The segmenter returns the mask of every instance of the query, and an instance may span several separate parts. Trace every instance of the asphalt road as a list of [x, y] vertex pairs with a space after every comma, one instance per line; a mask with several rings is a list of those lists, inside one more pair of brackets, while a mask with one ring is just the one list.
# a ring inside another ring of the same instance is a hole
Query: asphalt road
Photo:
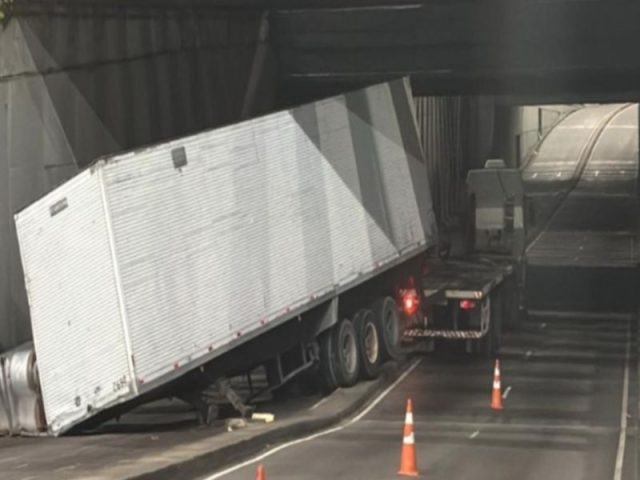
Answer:
[[531, 157], [523, 170], [523, 179], [533, 190], [544, 191], [548, 189], [556, 191], [563, 182], [572, 181], [575, 177], [581, 158], [590, 139], [599, 129], [604, 120], [623, 105], [614, 104], [583, 108], [570, 114], [548, 133], [545, 139]]
[[[236, 480], [254, 478], [257, 464], [263, 462], [269, 479], [395, 479], [399, 463], [405, 400], [413, 399], [418, 465], [422, 479], [524, 480], [636, 480], [638, 443], [636, 438], [638, 401], [637, 315], [625, 313], [609, 313], [600, 309], [599, 313], [539, 311], [507, 335], [501, 353], [505, 411], [495, 412], [489, 408], [493, 362], [460, 354], [421, 357], [414, 370], [384, 396], [373, 400], [373, 406], [361, 418], [325, 433], [284, 445], [222, 472], [212, 472], [208, 479]], [[525, 180], [533, 190], [556, 197], [561, 191], [563, 202], [528, 254], [547, 265], [568, 269], [580, 266], [582, 275], [596, 266], [636, 271], [637, 202], [635, 197], [637, 173], [637, 106], [625, 108], [618, 105], [589, 108], [571, 115], [551, 133], [525, 172]], [[561, 300], [568, 285], [561, 282], [553, 287]], [[540, 278], [546, 283], [560, 271], [548, 271]], [[592, 292], [581, 290], [574, 293], [589, 297]]]
[[[620, 479], [614, 475], [619, 439], [627, 348], [629, 352], [632, 405], [636, 405], [636, 346], [628, 341], [635, 336], [636, 318], [623, 316], [571, 317], [544, 315], [533, 317], [507, 336], [502, 355], [502, 369], [505, 410], [494, 413], [489, 407], [492, 373], [492, 362], [460, 355], [443, 357], [433, 356], [422, 358], [416, 368], [360, 420], [337, 431], [289, 446], [266, 457], [209, 477], [236, 480], [254, 478], [256, 465], [263, 462], [269, 479], [394, 479], [398, 467], [405, 403], [407, 398], [413, 399], [418, 462], [421, 478], [494, 480], [499, 479], [589, 480]], [[635, 461], [635, 442], [629, 442], [626, 457], [629, 474]], [[626, 420], [635, 426], [635, 417]]]
[[[601, 129], [593, 131], [592, 135], [581, 139], [582, 149], [587, 151], [583, 169], [577, 182], [542, 233], [528, 246], [527, 253], [529, 264], [544, 265], [623, 267], [634, 267], [639, 263], [637, 237], [639, 212], [637, 195], [638, 171], [638, 105], [622, 107], [610, 118], [610, 110], [586, 109], [599, 112]], [[561, 125], [557, 128], [567, 129]]]

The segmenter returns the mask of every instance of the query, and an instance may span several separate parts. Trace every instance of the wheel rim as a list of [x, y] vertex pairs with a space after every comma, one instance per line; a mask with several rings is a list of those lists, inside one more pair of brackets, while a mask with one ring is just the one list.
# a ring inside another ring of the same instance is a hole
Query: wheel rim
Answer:
[[348, 334], [344, 336], [342, 348], [345, 365], [347, 369], [350, 373], [354, 371], [357, 367], [356, 348], [355, 338], [352, 334]]
[[367, 360], [370, 364], [374, 364], [377, 362], [379, 354], [379, 343], [377, 331], [375, 327], [371, 322], [367, 322], [365, 326], [364, 335], [364, 349]]

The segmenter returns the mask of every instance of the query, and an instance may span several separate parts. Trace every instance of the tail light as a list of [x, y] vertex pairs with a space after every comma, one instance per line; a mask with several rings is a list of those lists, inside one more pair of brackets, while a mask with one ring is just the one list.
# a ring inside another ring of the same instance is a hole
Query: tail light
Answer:
[[407, 289], [402, 293], [401, 298], [402, 309], [405, 315], [410, 316], [414, 315], [417, 311], [420, 303], [417, 293], [415, 289]]
[[466, 299], [459, 301], [459, 308], [464, 311], [467, 311], [472, 309], [475, 308], [476, 304], [474, 301]]

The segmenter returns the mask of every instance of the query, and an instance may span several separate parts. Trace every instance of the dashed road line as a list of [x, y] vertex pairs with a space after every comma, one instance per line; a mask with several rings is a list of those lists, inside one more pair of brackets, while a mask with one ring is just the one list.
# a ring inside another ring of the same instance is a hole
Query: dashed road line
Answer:
[[502, 397], [505, 401], [507, 399], [509, 394], [512, 389], [512, 387], [510, 386], [508, 386], [503, 393]]

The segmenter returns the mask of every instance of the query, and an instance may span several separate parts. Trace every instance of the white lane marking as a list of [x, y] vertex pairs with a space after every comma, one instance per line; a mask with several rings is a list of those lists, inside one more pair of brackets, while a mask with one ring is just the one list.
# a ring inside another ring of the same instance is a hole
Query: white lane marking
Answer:
[[528, 359], [532, 356], [533, 352], [532, 350], [528, 350], [525, 354], [525, 358]]
[[309, 408], [310, 411], [314, 410], [326, 402], [329, 398], [329, 396], [326, 396], [317, 402]]
[[76, 465], [67, 465], [69, 466], [65, 466], [57, 468], [56, 471], [59, 471], [72, 470], [76, 468]]
[[471, 439], [473, 439], [477, 437], [480, 433], [480, 431], [478, 430], [474, 431], [469, 437]]
[[629, 369], [631, 330], [631, 324], [629, 323], [627, 331], [627, 336], [625, 360], [625, 365], [623, 385], [621, 413], [620, 430], [613, 480], [621, 480], [623, 471], [624, 455], [626, 443], [627, 427], [628, 405], [629, 381]]
[[509, 394], [512, 389], [511, 385], [510, 387], [509, 385], [505, 390], [502, 396], [502, 398], [506, 400]]
[[260, 461], [277, 453], [288, 448], [340, 431], [359, 421], [373, 409], [400, 383], [418, 366], [422, 359], [420, 358], [413, 362], [405, 372], [388, 387], [375, 398], [362, 412], [345, 423], [317, 433], [295, 440], [285, 443], [266, 452], [236, 465], [228, 468], [203, 479], [205, 480], [216, 480], [240, 469]]

